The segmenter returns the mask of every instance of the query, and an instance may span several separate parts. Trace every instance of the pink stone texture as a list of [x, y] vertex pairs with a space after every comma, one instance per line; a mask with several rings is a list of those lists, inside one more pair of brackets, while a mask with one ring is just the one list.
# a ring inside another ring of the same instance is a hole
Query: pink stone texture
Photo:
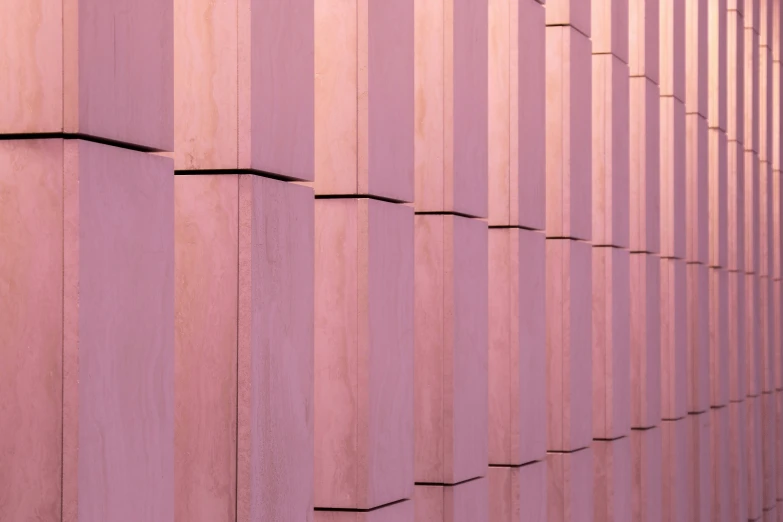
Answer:
[[747, 396], [755, 397], [761, 393], [762, 363], [759, 331], [760, 327], [758, 299], [759, 286], [757, 277], [752, 274], [746, 274], [745, 279], [745, 341], [744, 346], [746, 374]]
[[748, 378], [746, 367], [746, 356], [745, 345], [747, 337], [745, 331], [745, 289], [746, 277], [744, 273], [728, 272], [728, 315], [727, 340], [729, 352], [728, 374], [729, 384], [729, 400], [734, 401], [743, 401], [747, 391], [746, 379]]
[[607, 245], [627, 247], [629, 238], [629, 191], [633, 184], [629, 184], [629, 89], [628, 66], [623, 61], [611, 54], [594, 54], [592, 58], [593, 95], [592, 106], [592, 198], [592, 245]]
[[661, 125], [660, 108], [660, 99], [657, 85], [651, 80], [642, 76], [630, 78], [630, 119], [633, 123], [630, 132], [630, 250], [636, 252], [658, 253], [660, 246], [660, 202], [661, 198], [660, 179], [660, 129]]
[[710, 403], [711, 407], [725, 406], [729, 399], [729, 377], [731, 360], [729, 354], [729, 316], [728, 309], [729, 303], [728, 299], [729, 295], [728, 272], [719, 268], [709, 268], [708, 278], [709, 310], [709, 347]]
[[708, 263], [709, 233], [709, 178], [708, 129], [706, 119], [698, 114], [686, 114], [686, 246], [686, 257], [689, 262]]
[[693, 264], [688, 264], [686, 270], [687, 291], [688, 351], [688, 413], [698, 413], [707, 411], [710, 405], [710, 364], [709, 329], [709, 269], [703, 265]]
[[546, 459], [547, 469], [546, 473], [547, 487], [546, 491], [547, 507], [547, 521], [552, 522], [592, 522], [594, 514], [594, 456], [592, 447], [587, 448], [571, 453], [548, 453]]
[[688, 458], [691, 469], [691, 480], [688, 486], [688, 493], [691, 500], [690, 521], [712, 521], [713, 461], [710, 443], [711, 427], [711, 412], [707, 411], [699, 414], [691, 414], [686, 417], [687, 423], [687, 436], [690, 453]]
[[612, 54], [625, 64], [629, 63], [629, 2], [634, 0], [591, 0], [591, 40], [594, 54]]
[[746, 402], [732, 402], [728, 405], [729, 415], [729, 468], [730, 472], [728, 476], [729, 484], [729, 498], [727, 509], [729, 516], [729, 520], [744, 520], [747, 515], [747, 461], [746, 430]]
[[[176, 515], [189, 520], [233, 519], [235, 508], [240, 519], [271, 518], [312, 519], [313, 499], [313, 470], [313, 307], [313, 263], [314, 228], [312, 189], [252, 175], [178, 176], [175, 183], [176, 359], [175, 403]], [[278, 470], [273, 479], [267, 472], [268, 468]], [[305, 415], [290, 416], [297, 409]], [[208, 475], [212, 481], [198, 480]], [[269, 250], [280, 255], [267, 256]]]
[[631, 492], [632, 477], [631, 454], [631, 440], [628, 436], [612, 441], [597, 440], [593, 442], [594, 464], [594, 498], [593, 502], [594, 512], [593, 520], [611, 522], [631, 520], [632, 497]]
[[686, 255], [686, 243], [687, 227], [683, 226], [686, 220], [686, 119], [684, 102], [672, 96], [665, 97], [660, 98], [660, 171], [659, 175], [660, 195], [660, 256], [684, 259]]
[[631, 375], [629, 371], [631, 358], [631, 280], [630, 255], [626, 250], [614, 248], [592, 248], [592, 361], [593, 381], [592, 412], [593, 439], [613, 439], [627, 434], [631, 425]]
[[0, 134], [26, 134], [65, 133], [92, 136], [159, 150], [170, 150], [173, 145], [172, 85], [173, 81], [173, 3], [153, 0], [66, 0], [55, 2], [40, 0], [10, 0], [3, 5], [0, 33], [8, 37], [0, 64], [0, 88], [4, 101], [0, 110]]
[[707, 115], [710, 128], [720, 129], [725, 132], [727, 128], [727, 70], [728, 60], [727, 21], [728, 17], [727, 6], [727, 0], [711, 0], [707, 6], [708, 29], [707, 27], [708, 55], [708, 75], [706, 79], [708, 84], [708, 111]]
[[[412, 0], [392, 2], [344, 1], [336, 3], [325, 0], [306, 1], [298, 0], [302, 16], [315, 10], [315, 59], [315, 194], [352, 194], [373, 195], [400, 201], [412, 202], [414, 195], [414, 4]], [[295, 43], [309, 53], [313, 52], [307, 45], [312, 35], [306, 35]], [[277, 10], [293, 9], [291, 2], [281, 2]], [[312, 69], [307, 72], [306, 86], [313, 83]], [[258, 74], [270, 74], [270, 66], [265, 66]], [[296, 130], [308, 137], [307, 127]], [[292, 55], [290, 63], [297, 62]]]
[[592, 434], [591, 395], [592, 384], [591, 323], [590, 314], [592, 290], [591, 271], [591, 247], [583, 242], [571, 240], [546, 240], [546, 311], [547, 381], [547, 449], [551, 451], [572, 451], [589, 446]]
[[747, 397], [746, 402], [746, 458], [747, 480], [746, 484], [747, 490], [747, 520], [755, 520], [761, 516], [763, 505], [763, 483], [762, 444], [761, 397]]
[[[660, 278], [661, 282], [660, 297], [660, 336], [661, 364], [661, 418], [671, 420], [682, 418], [687, 414], [688, 380], [688, 356], [687, 287], [686, 264], [684, 260], [676, 259], [660, 259]], [[744, 388], [741, 395], [744, 397]]]
[[410, 207], [367, 199], [322, 199], [315, 202], [315, 301], [314, 417], [315, 455], [315, 507], [368, 509], [411, 497], [413, 486], [414, 383], [413, 292], [414, 273], [413, 212]]
[[415, 522], [441, 521], [446, 522], [487, 522], [489, 518], [489, 480], [485, 478], [478, 478], [456, 485], [449, 486], [437, 485], [416, 485], [414, 494]]
[[561, 26], [570, 25], [589, 38], [591, 35], [591, 2], [587, 2], [583, 0], [549, 0], [546, 3], [546, 24], [549, 26]]
[[730, 492], [730, 479], [731, 475], [729, 450], [731, 433], [729, 425], [730, 421], [730, 414], [728, 406], [719, 408], [714, 408], [709, 411], [710, 419], [710, 452], [712, 467], [710, 491], [712, 520], [724, 522], [733, 521], [730, 506], [732, 499]]
[[685, 100], [685, 7], [686, 3], [679, 0], [658, 0], [659, 8], [660, 43], [659, 50], [659, 83], [661, 97], [674, 97], [683, 104]]
[[296, 0], [262, 8], [262, 4], [246, 0], [232, 0], [216, 3], [205, 0], [174, 0], [174, 52], [175, 158], [176, 168], [189, 170], [252, 169], [290, 178], [312, 181], [314, 177], [314, 105], [316, 85], [313, 81], [314, 59], [314, 12], [312, 0]]
[[[545, 241], [543, 233], [521, 229], [491, 229], [488, 233], [489, 262], [488, 271], [488, 441], [489, 463], [500, 465], [519, 465], [543, 459], [546, 449], [546, 400], [545, 277]], [[420, 220], [429, 219], [421, 215]]]
[[487, 344], [488, 334], [487, 227], [482, 221], [451, 215], [417, 215], [415, 219], [415, 454], [415, 477], [417, 482], [453, 484], [485, 475], [488, 461], [488, 353]]
[[488, 190], [489, 200], [488, 213], [490, 226], [520, 226], [541, 230], [545, 228], [545, 195], [546, 185], [545, 162], [545, 135], [541, 130], [546, 126], [545, 113], [546, 81], [545, 76], [545, 8], [536, 0], [489, 0], [489, 150]]
[[659, 0], [629, 0], [629, 63], [631, 77], [645, 77], [657, 85], [659, 80], [659, 65], [660, 17]]
[[708, 262], [711, 267], [726, 267], [728, 263], [728, 161], [728, 146], [725, 131], [711, 127], [708, 131], [708, 201], [708, 221], [709, 247]]
[[[417, 212], [456, 212], [476, 217], [487, 217], [488, 121], [488, 0], [439, 0], [415, 3], [414, 45], [415, 153], [415, 207]], [[324, 9], [332, 10], [331, 2], [323, 1]], [[397, 2], [372, 2], [371, 4], [389, 4]]]
[[546, 490], [547, 484], [547, 465], [545, 461], [539, 461], [519, 467], [490, 467], [487, 472], [489, 507], [489, 522], [547, 522]]
[[745, 228], [744, 224], [745, 214], [745, 180], [744, 176], [745, 156], [741, 143], [734, 141], [729, 141], [727, 151], [727, 219], [728, 223], [727, 230], [727, 269], [740, 272], [744, 270], [745, 252]]
[[759, 268], [759, 202], [759, 165], [757, 156], [753, 151], [745, 150], [744, 155], [744, 232], [744, 268], [747, 273], [757, 273]]
[[[546, 190], [546, 225], [547, 237], [591, 240], [591, 197], [592, 130], [591, 115], [592, 98], [591, 43], [587, 36], [573, 26], [547, 26], [546, 33]], [[552, 6], [556, 4], [566, 5], [574, 0], [558, 0], [547, 7], [548, 24]], [[573, 5], [583, 4], [581, 0]]]
[[[744, 68], [745, 50], [744, 21], [741, 10], [729, 9], [727, 13], [727, 30], [726, 35], [727, 62], [726, 75], [727, 87], [726, 91], [727, 99], [726, 131], [728, 140], [742, 143], [744, 139]], [[729, 4], [736, 2], [736, 0], [729, 0]], [[743, 0], [738, 3], [745, 3]]]
[[19, 520], [42, 517], [53, 520], [165, 520], [173, 518], [174, 357], [173, 200], [172, 162], [165, 158], [80, 140], [4, 140], [0, 145], [0, 181], [6, 201], [1, 212], [5, 256], [0, 264], [0, 280], [5, 289], [14, 289], [18, 302], [3, 299], [2, 344], [6, 363], [0, 393], [3, 398], [2, 421], [6, 428], [0, 442], [4, 463], [0, 486], [6, 493], [0, 502], [0, 519]]
[[[661, 520], [675, 522], [683, 522], [690, 521], [691, 505], [694, 501], [689, 490], [692, 479], [692, 468], [690, 464], [691, 447], [688, 442], [688, 417], [673, 421], [663, 420], [660, 426], [662, 450], [661, 469], [662, 476], [661, 497]], [[742, 520], [741, 516], [735, 520]]]
[[685, 14], [686, 86], [686, 110], [688, 114], [698, 114], [705, 119], [708, 115], [708, 83], [709, 79], [708, 54], [708, 37], [709, 19], [708, 6], [709, 2], [718, 0], [694, 0], [686, 2]]
[[661, 418], [661, 360], [660, 340], [661, 336], [660, 309], [660, 261], [658, 257], [650, 254], [630, 254], [630, 348], [630, 366], [631, 426], [635, 428], [650, 428], [658, 424]]
[[631, 482], [632, 520], [642, 522], [661, 519], [662, 457], [662, 439], [661, 430], [656, 427], [651, 429], [631, 431], [630, 438], [632, 471]]

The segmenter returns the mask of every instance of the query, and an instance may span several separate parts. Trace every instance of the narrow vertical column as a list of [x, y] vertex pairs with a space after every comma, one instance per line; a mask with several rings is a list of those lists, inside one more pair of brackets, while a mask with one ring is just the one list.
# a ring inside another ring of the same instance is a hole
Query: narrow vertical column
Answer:
[[662, 480], [661, 503], [662, 519], [672, 521], [688, 521], [691, 498], [687, 491], [689, 480], [689, 447], [687, 443], [688, 354], [687, 339], [686, 262], [686, 130], [685, 99], [686, 95], [685, 42], [686, 3], [678, 0], [659, 0], [659, 30], [660, 140], [660, 313], [661, 400]]
[[314, 398], [313, 393], [314, 205], [312, 188], [282, 180], [314, 180], [313, 0], [295, 0], [275, 9], [245, 0], [221, 2], [174, 0], [175, 206], [175, 308], [176, 312], [175, 457], [175, 516], [177, 520], [249, 521], [259, 519], [302, 519], [312, 517], [313, 499]]
[[[413, 520], [414, 468], [414, 208], [414, 40], [415, 14], [413, 1], [385, 2], [315, 0], [315, 80], [315, 211], [315, 258], [314, 287], [315, 310], [314, 499], [316, 521]], [[442, 311], [436, 301], [428, 312], [433, 325]], [[444, 247], [443, 237], [433, 239], [432, 248]]]
[[[630, 213], [629, 247], [630, 251], [630, 347], [631, 425], [632, 491], [632, 520], [660, 519], [662, 437], [659, 427], [661, 420], [661, 261], [659, 257], [661, 241], [661, 119], [660, 76], [661, 8], [659, 0], [629, 0], [629, 60], [630, 84], [629, 113], [632, 124], [630, 130]], [[667, 95], [674, 93], [670, 82]]]
[[[727, 5], [726, 30], [726, 88], [727, 188], [726, 216], [727, 246], [726, 268], [728, 272], [727, 310], [728, 374], [729, 419], [728, 430], [729, 488], [728, 503], [724, 504], [718, 500], [715, 509], [730, 520], [747, 519], [748, 514], [747, 433], [746, 414], [747, 408], [746, 309], [745, 236], [745, 195], [746, 181], [745, 174], [746, 108], [746, 75], [749, 64], [745, 61], [747, 56], [745, 28], [745, 0], [730, 0]], [[711, 328], [711, 341], [719, 342], [720, 328]], [[711, 315], [711, 320], [721, 321], [718, 315]]]
[[0, 62], [0, 183], [2, 187], [0, 259], [0, 403], [0, 461], [0, 520], [47, 520], [69, 522], [96, 520], [173, 520], [174, 282], [173, 161], [156, 153], [173, 149], [171, 4], [145, 0], [133, 3], [74, 0], [58, 2], [12, 0], [0, 7], [0, 34], [4, 35], [3, 58]]
[[618, 521], [631, 519], [631, 491], [630, 390], [630, 259], [628, 250], [629, 232], [629, 133], [628, 0], [593, 0], [592, 5], [592, 226], [592, 360], [593, 416], [592, 429], [594, 465], [594, 520]]
[[[415, 3], [415, 367], [415, 473], [416, 521], [486, 520], [489, 516], [487, 467], [488, 459], [488, 237], [487, 225], [488, 207], [488, 0], [442, 0]], [[508, 278], [530, 277], [517, 271], [525, 262], [524, 243], [536, 237], [509, 235], [493, 242], [493, 255], [503, 263], [517, 263], [505, 276], [494, 271], [494, 275]], [[522, 177], [510, 168], [504, 173], [510, 181], [500, 189], [510, 198], [506, 208], [497, 208], [509, 224], [513, 207], [514, 219], [520, 219], [520, 203], [510, 204], [513, 177], [514, 194], [522, 193], [518, 186]], [[509, 40], [513, 10], [506, 20]], [[504, 370], [521, 372], [525, 363]], [[510, 297], [516, 303], [525, 298], [520, 294]], [[519, 316], [506, 322], [509, 329]], [[504, 152], [511, 156], [510, 140]], [[518, 373], [507, 382], [518, 382]], [[519, 10], [515, 20], [524, 18]]]
[[760, 0], [759, 27], [759, 157], [759, 312], [762, 381], [761, 416], [763, 494], [762, 504], [766, 517], [775, 516], [777, 503], [777, 451], [775, 380], [777, 374], [775, 366], [775, 352], [780, 349], [773, 345], [774, 324], [780, 321], [779, 317], [773, 317], [774, 248], [775, 218], [774, 214], [775, 198], [773, 139], [775, 120], [773, 116], [774, 101], [773, 61], [778, 52], [774, 49], [777, 32], [774, 28], [775, 22], [776, 0]]
[[591, 445], [593, 431], [592, 400], [591, 308], [592, 304], [591, 238], [592, 174], [592, 131], [591, 2], [582, 0], [550, 0], [546, 6], [546, 177], [546, 264], [547, 414], [547, 500], [548, 518], [551, 522], [592, 521], [594, 514], [594, 457]]
[[783, 512], [783, 429], [783, 305], [781, 293], [781, 277], [783, 272], [781, 257], [783, 253], [783, 225], [781, 208], [783, 184], [781, 186], [781, 158], [783, 142], [783, 70], [780, 59], [783, 54], [783, 3], [779, 0], [772, 0], [771, 22], [772, 26], [771, 47], [772, 60], [771, 143], [772, 186], [772, 219], [771, 241], [772, 259], [771, 278], [772, 282], [771, 301], [771, 315], [772, 329], [771, 346], [774, 382], [775, 410], [775, 419], [774, 426], [776, 433], [775, 442], [776, 509], [779, 518]]
[[[709, 31], [720, 31], [721, 22], [725, 23], [725, 5], [718, 1], [697, 0], [686, 4], [686, 200], [686, 258], [688, 342], [688, 442], [691, 470], [690, 519], [696, 521], [711, 521], [713, 478], [710, 446], [711, 364], [709, 335], [710, 313], [710, 264], [709, 151], [709, 116], [713, 110], [716, 128], [720, 128], [720, 96], [711, 103], [709, 93], [710, 89], [721, 90], [719, 85], [708, 87], [710, 76], [710, 56]], [[720, 44], [716, 43], [714, 65], [716, 79], [720, 80]], [[714, 148], [718, 157], [722, 141], [719, 132], [715, 131]]]
[[760, 165], [759, 161], [760, 143], [760, 47], [761, 3], [768, 0], [746, 0], [744, 8], [745, 42], [744, 124], [745, 188], [744, 216], [745, 272], [745, 332], [747, 416], [746, 428], [747, 466], [748, 471], [747, 496], [748, 520], [760, 518], [763, 510], [762, 481], [762, 457], [761, 404], [763, 374], [760, 329], [761, 324], [759, 292], [760, 288]]
[[489, 0], [489, 67], [488, 276], [488, 377], [489, 381], [488, 414], [488, 476], [490, 520], [494, 522], [520, 522], [530, 516], [542, 521], [546, 516], [546, 417], [545, 258], [545, 141], [544, 137], [546, 88], [545, 67], [545, 7], [537, 0]]
[[732, 509], [729, 496], [730, 440], [728, 403], [730, 398], [729, 311], [728, 236], [728, 68], [728, 49], [730, 38], [728, 34], [729, 14], [727, 0], [711, 0], [708, 6], [708, 121], [708, 264], [709, 336], [710, 430], [709, 441], [712, 472], [710, 476], [711, 512], [714, 520], [728, 520]]

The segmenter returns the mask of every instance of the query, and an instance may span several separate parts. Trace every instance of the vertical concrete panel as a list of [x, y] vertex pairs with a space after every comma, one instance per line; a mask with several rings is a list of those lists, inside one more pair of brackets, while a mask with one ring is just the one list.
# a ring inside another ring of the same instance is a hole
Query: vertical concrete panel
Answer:
[[415, 3], [415, 100], [416, 135], [415, 139], [416, 175], [416, 211], [451, 211], [484, 218], [487, 214], [487, 108], [488, 1], [444, 0], [436, 2]]
[[661, 519], [662, 492], [662, 442], [661, 429], [656, 427], [651, 429], [641, 430], [633, 430], [630, 435], [632, 470], [631, 484], [632, 512], [631, 520], [643, 522], [652, 521], [657, 521]]
[[174, 183], [171, 159], [95, 143], [74, 140], [65, 142], [65, 283], [64, 315], [65, 321], [64, 356], [68, 361], [64, 375], [63, 482], [70, 488], [64, 492], [64, 520], [94, 521], [103, 520], [171, 520], [174, 514], [174, 283]]
[[661, 403], [660, 298], [660, 261], [658, 257], [650, 254], [631, 254], [630, 265], [631, 283], [630, 287], [631, 363], [631, 426], [635, 428], [649, 428], [659, 424], [661, 417]]
[[729, 315], [728, 311], [729, 303], [728, 299], [729, 295], [728, 272], [719, 268], [709, 268], [708, 296], [709, 320], [710, 405], [714, 407], [727, 405], [729, 398], [729, 375], [730, 371], [729, 342]]
[[[314, 218], [312, 189], [263, 177], [245, 175], [240, 178], [239, 306], [239, 388], [238, 493], [238, 520], [279, 519], [310, 520], [313, 506], [313, 387], [313, 272]], [[393, 387], [397, 375], [407, 376], [409, 362], [402, 357], [389, 357], [380, 349], [372, 354], [369, 371], [377, 383], [383, 386], [375, 358], [383, 359], [384, 374]], [[402, 427], [411, 413], [403, 392], [384, 412]], [[398, 464], [392, 469], [380, 459], [373, 458], [372, 463], [392, 481], [396, 472], [405, 474], [405, 467]], [[396, 231], [403, 240], [410, 237], [410, 231], [387, 229], [377, 219], [373, 224], [393, 245]], [[379, 430], [372, 417], [368, 425], [371, 440], [379, 437]], [[370, 260], [370, 278], [378, 280], [378, 260]], [[401, 321], [393, 308], [386, 318], [393, 324]], [[385, 270], [390, 286], [396, 285], [393, 270]], [[404, 280], [408, 267], [403, 259], [398, 269]], [[399, 445], [404, 447], [406, 441], [401, 428]]]
[[662, 513], [661, 520], [671, 522], [683, 522], [691, 520], [691, 505], [696, 499], [692, 498], [690, 488], [692, 469], [690, 457], [691, 449], [688, 438], [688, 416], [675, 421], [666, 421], [661, 422], [662, 455], [661, 468], [662, 472], [661, 509]]
[[612, 54], [625, 64], [629, 63], [629, 0], [591, 0], [591, 37], [594, 54]]
[[0, 239], [0, 295], [0, 354], [4, 362], [0, 367], [0, 423], [4, 428], [0, 437], [0, 492], [0, 518], [7, 520], [59, 520], [61, 512], [62, 445], [63, 295], [63, 140], [58, 140], [0, 141], [0, 228], [2, 232]]
[[711, 429], [710, 411], [698, 414], [691, 414], [686, 417], [688, 426], [688, 444], [690, 449], [689, 462], [691, 469], [691, 479], [688, 490], [691, 501], [691, 514], [689, 519], [693, 521], [712, 521], [712, 499], [713, 465], [710, 443]]
[[237, 384], [238, 266], [239, 176], [179, 176], [175, 178], [174, 209], [175, 239], [175, 413], [174, 450], [175, 466], [175, 519], [195, 521], [234, 521], [236, 517]]
[[728, 433], [729, 447], [729, 489], [728, 506], [729, 520], [743, 520], [747, 518], [747, 476], [746, 402], [731, 402], [728, 407], [729, 417]]
[[708, 129], [706, 119], [698, 114], [686, 114], [686, 257], [689, 262], [708, 263], [709, 227], [709, 198]]
[[709, 71], [708, 48], [708, 29], [709, 25], [708, 0], [695, 0], [686, 3], [686, 37], [685, 41], [686, 59], [686, 110], [688, 114], [698, 114], [705, 119], [708, 115], [708, 91]]
[[418, 482], [453, 484], [484, 475], [487, 463], [487, 301], [487, 229], [483, 222], [453, 215], [416, 215], [416, 229], [416, 345], [415, 350], [416, 370], [416, 470], [415, 475]]
[[747, 391], [747, 371], [746, 367], [747, 361], [746, 355], [745, 310], [746, 299], [745, 294], [746, 275], [744, 273], [728, 272], [728, 325], [727, 329], [728, 339], [728, 372], [729, 400], [734, 401], [741, 401], [745, 399]]
[[594, 454], [594, 512], [593, 521], [617, 522], [631, 519], [631, 491], [632, 477], [631, 454], [631, 439], [627, 436], [616, 440], [608, 441], [593, 441], [592, 450]]
[[631, 77], [630, 82], [630, 121], [634, 122], [630, 131], [630, 251], [657, 253], [660, 248], [660, 201], [661, 197], [660, 182], [660, 129], [661, 125], [659, 87], [647, 77]]
[[[591, 44], [589, 38], [571, 26], [551, 26], [546, 29], [547, 70], [546, 75], [547, 104], [546, 145], [547, 156], [546, 161], [547, 180], [546, 199], [546, 228], [548, 237], [565, 237], [589, 240], [592, 228], [590, 215], [592, 202], [591, 188], [592, 138], [591, 109], [592, 103], [591, 82]], [[551, 4], [547, 9], [548, 16]]]
[[489, 522], [545, 522], [547, 518], [546, 503], [547, 466], [545, 460], [518, 467], [490, 467], [487, 476], [489, 493]]
[[629, 254], [626, 250], [614, 248], [592, 248], [592, 362], [592, 380], [593, 390], [592, 413], [593, 439], [612, 439], [628, 434], [631, 424], [631, 376], [629, 370], [631, 362], [631, 274]]
[[592, 522], [594, 518], [594, 457], [592, 448], [588, 447], [573, 453], [548, 453], [547, 458], [547, 469], [546, 473], [547, 483], [546, 493], [547, 499], [547, 518], [549, 522]]
[[709, 265], [713, 267], [726, 267], [728, 263], [728, 165], [728, 145], [725, 132], [720, 129], [710, 128], [708, 132], [708, 205]]
[[659, 81], [659, 50], [660, 32], [659, 27], [660, 13], [658, 0], [629, 0], [629, 63], [631, 77], [646, 77], [657, 85]]
[[686, 272], [687, 284], [688, 356], [688, 374], [689, 378], [688, 399], [688, 409], [690, 413], [704, 412], [709, 408], [710, 394], [710, 378], [709, 374], [710, 366], [709, 339], [709, 287], [708, 268], [702, 265], [688, 263]]
[[586, 243], [570, 240], [547, 240], [546, 304], [547, 308], [547, 450], [570, 451], [588, 446], [592, 437], [591, 391], [592, 387], [592, 359], [590, 341], [592, 335], [590, 307], [592, 298], [591, 265], [591, 247]]
[[660, 71], [659, 80], [660, 93], [662, 97], [673, 97], [684, 104], [685, 100], [685, 2], [674, 0], [659, 0], [659, 23], [660, 27], [659, 66]]
[[728, 407], [710, 409], [708, 413], [710, 417], [710, 455], [713, 467], [711, 477], [711, 509], [713, 521], [726, 522], [733, 520], [730, 505], [732, 501], [730, 486], [730, 479], [731, 475], [729, 447], [731, 434], [729, 424], [731, 420]]
[[489, 403], [488, 416], [489, 464], [518, 465], [542, 459], [546, 450], [546, 408], [545, 279], [545, 242], [543, 233], [519, 229], [489, 229], [489, 281], [488, 292], [489, 348], [488, 357]]
[[734, 141], [729, 141], [727, 149], [727, 249], [727, 269], [740, 272], [744, 271], [745, 251], [745, 186], [746, 181], [744, 173], [745, 163], [745, 154], [742, 143]]
[[316, 201], [315, 264], [315, 507], [369, 508], [411, 497], [413, 481], [413, 217], [410, 207], [365, 199], [325, 199]]
[[629, 89], [628, 66], [618, 58], [610, 54], [594, 54], [592, 58], [593, 95], [592, 106], [592, 237], [592, 245], [610, 245], [627, 248], [629, 236], [629, 179]]
[[688, 379], [688, 343], [686, 262], [680, 259], [660, 259], [661, 294], [660, 292], [661, 371], [661, 415], [663, 419], [674, 420], [687, 415]]
[[671, 95], [660, 99], [660, 169], [659, 173], [660, 195], [660, 256], [684, 259], [686, 255], [686, 236], [687, 232], [686, 217], [686, 119], [684, 103]]

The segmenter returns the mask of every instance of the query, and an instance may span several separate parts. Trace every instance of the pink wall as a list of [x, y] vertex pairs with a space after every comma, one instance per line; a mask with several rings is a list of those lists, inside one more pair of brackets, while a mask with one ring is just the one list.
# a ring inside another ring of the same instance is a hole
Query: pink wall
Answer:
[[783, 520], [783, 368], [781, 164], [783, 145], [783, 0], [134, 0], [5, 0], [0, 12], [0, 137], [0, 449], [0, 521], [323, 522], [690, 522]]

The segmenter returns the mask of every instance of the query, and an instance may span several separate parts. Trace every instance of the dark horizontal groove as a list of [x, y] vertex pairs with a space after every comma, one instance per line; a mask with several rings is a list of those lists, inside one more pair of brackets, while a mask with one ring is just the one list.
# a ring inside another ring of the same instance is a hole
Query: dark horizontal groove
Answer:
[[543, 230], [525, 226], [519, 225], [491, 225], [487, 227], [490, 229], [498, 229], [500, 230], [505, 229], [524, 230], [536, 232], [544, 232]]
[[471, 215], [463, 213], [450, 211], [418, 211], [415, 215], [434, 215], [455, 216], [462, 217], [470, 219], [483, 219], [476, 216]]
[[401, 499], [368, 509], [352, 508], [331, 508], [315, 507], [313, 511], [334, 512], [360, 512], [358, 513], [370, 512], [382, 509], [407, 501], [411, 499]]
[[545, 240], [562, 240], [579, 241], [589, 243], [587, 240], [579, 238], [567, 236], [546, 236]]
[[662, 260], [675, 260], [684, 261], [685, 259], [680, 257], [672, 256], [660, 256], [658, 257]]
[[603, 438], [597, 437], [599, 438], [593, 438], [593, 441], [602, 442], [614, 442], [620, 440], [621, 440], [627, 437], [627, 435], [622, 435], [617, 437], [609, 438]]
[[402, 204], [411, 203], [405, 201], [381, 196], [366, 194], [327, 194], [323, 195], [316, 195], [315, 198], [318, 199], [370, 199], [385, 202], [396, 204]]
[[672, 418], [668, 418], [662, 417], [662, 422], [676, 422], [684, 419], [687, 417], [687, 413], [686, 415], [680, 417]]
[[702, 410], [700, 411], [688, 411], [688, 416], [694, 416], [703, 414], [707, 412], [709, 410]]
[[634, 431], [649, 431], [658, 427], [657, 425], [653, 425], [655, 426], [639, 427], [631, 427], [631, 430]]
[[29, 133], [7, 134], [0, 134], [0, 140], [30, 140], [53, 139], [75, 139], [92, 142], [142, 152], [168, 152], [162, 149], [158, 149], [110, 139], [79, 133], [54, 132], [52, 133]]
[[573, 29], [577, 32], [586, 37], [586, 38], [590, 38], [590, 37], [574, 25], [565, 23], [556, 23], [552, 24], [546, 24], [546, 27], [569, 27]]
[[533, 460], [520, 464], [489, 464], [488, 467], [493, 468], [507, 468], [516, 469], [528, 466], [542, 462], [542, 460]]
[[572, 450], [547, 450], [548, 455], [549, 454], [565, 454], [565, 455], [577, 453], [578, 452], [586, 449], [590, 446], [585, 446]]
[[608, 248], [622, 250], [625, 248], [620, 246], [609, 244], [593, 244], [592, 247], [595, 248]]
[[710, 406], [710, 410], [719, 410], [727, 407], [728, 405], [728, 403], [724, 405], [712, 405]]
[[708, 266], [703, 263], [699, 261], [686, 261], [686, 264], [689, 265], [693, 265]]
[[196, 170], [182, 169], [180, 170], [175, 170], [175, 175], [238, 175], [242, 174], [247, 175], [253, 175], [288, 182], [301, 180], [292, 177], [254, 169], [210, 169]]
[[740, 400], [736, 400], [730, 399], [729, 402], [731, 404], [740, 404], [745, 402], [745, 400], [744, 398]]
[[425, 482], [415, 482], [415, 486], [420, 486], [443, 487], [454, 487], [483, 478], [485, 477], [473, 477], [468, 479], [454, 483], [447, 483]]
[[629, 253], [632, 254], [643, 254], [654, 255], [657, 253], [653, 252], [644, 250], [629, 250]]

